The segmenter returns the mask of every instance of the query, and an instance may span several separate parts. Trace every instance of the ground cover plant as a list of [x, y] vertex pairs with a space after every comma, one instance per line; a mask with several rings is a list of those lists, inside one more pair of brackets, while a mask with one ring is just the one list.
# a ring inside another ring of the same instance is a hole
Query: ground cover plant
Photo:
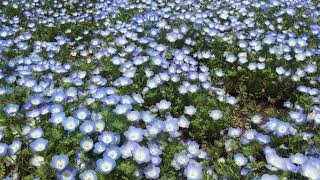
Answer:
[[320, 180], [320, 59], [320, 1], [314, 0], [113, 0], [1, 0], [0, 8], [0, 178], [33, 180], [42, 179], [78, 179], [85, 180], [108, 179], [114, 180], [149, 179], [174, 180], [253, 179], [257, 180], [304, 179]]

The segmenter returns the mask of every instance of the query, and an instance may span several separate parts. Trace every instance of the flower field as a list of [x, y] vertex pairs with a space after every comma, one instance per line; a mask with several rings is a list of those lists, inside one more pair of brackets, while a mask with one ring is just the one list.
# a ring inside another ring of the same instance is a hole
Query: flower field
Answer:
[[0, 5], [0, 179], [9, 180], [77, 180], [140, 180], [149, 179], [172, 180], [302, 180], [306, 179], [320, 180], [320, 1], [316, 0], [21, 0], [1, 0]]

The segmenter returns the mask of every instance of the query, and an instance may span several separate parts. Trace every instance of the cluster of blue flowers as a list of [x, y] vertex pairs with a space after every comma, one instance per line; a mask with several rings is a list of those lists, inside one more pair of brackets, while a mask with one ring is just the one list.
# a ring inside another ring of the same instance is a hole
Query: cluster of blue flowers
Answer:
[[[23, 179], [28, 176], [34, 179], [44, 178], [36, 170], [54, 172], [57, 179], [69, 179], [94, 180], [107, 177], [117, 171], [120, 163], [134, 163], [133, 178], [158, 179], [167, 175], [162, 170], [175, 171], [177, 176], [192, 180], [230, 178], [217, 169], [230, 163], [236, 167], [231, 173], [263, 180], [278, 180], [283, 172], [315, 180], [320, 179], [320, 86], [320, 40], [319, 11], [320, 3], [307, 0], [244, 0], [189, 0], [159, 1], [144, 0], [50, 1], [30, 0], [12, 1], [2, 0], [0, 7], [0, 159], [0, 175], [5, 179]], [[292, 98], [281, 99], [281, 110], [286, 113], [270, 114], [256, 110], [239, 122], [237, 118], [246, 112], [236, 90], [230, 90], [228, 81], [239, 75], [249, 74], [245, 80], [255, 81], [256, 76], [269, 74], [273, 81], [269, 85], [283, 84], [295, 88]], [[203, 140], [196, 137], [192, 127], [209, 125], [213, 132], [202, 136]], [[298, 151], [286, 145], [296, 140], [307, 144]], [[194, 100], [197, 94], [205, 94], [206, 98], [196, 105]], [[212, 146], [219, 148], [219, 152], [212, 152]], [[171, 143], [175, 147], [169, 152]], [[260, 151], [261, 155], [254, 154]]]

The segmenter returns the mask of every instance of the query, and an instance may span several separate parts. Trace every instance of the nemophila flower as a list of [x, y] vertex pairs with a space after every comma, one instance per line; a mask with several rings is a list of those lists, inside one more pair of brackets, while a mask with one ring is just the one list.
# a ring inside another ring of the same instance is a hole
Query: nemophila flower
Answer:
[[57, 125], [59, 124], [63, 121], [65, 121], [67, 117], [66, 117], [64, 112], [57, 112], [59, 113], [54, 113], [52, 114], [50, 120], [49, 118], [49, 122], [55, 124], [53, 125]]
[[79, 120], [70, 116], [71, 117], [68, 117], [62, 121], [62, 125], [64, 128], [64, 130], [72, 132], [72, 131], [76, 131], [75, 130], [79, 125]]
[[101, 120], [94, 120], [96, 121], [92, 121], [94, 122], [95, 130], [97, 132], [102, 132], [104, 130], [105, 126], [105, 122]]
[[268, 122], [261, 127], [263, 128], [267, 131], [270, 132], [275, 131], [275, 130], [277, 127], [279, 123], [281, 123], [279, 119], [273, 118], [268, 118]]
[[120, 151], [121, 151], [122, 158], [126, 159], [127, 158], [132, 157], [132, 153], [134, 149], [138, 146], [140, 145], [137, 142], [129, 141], [127, 142], [120, 147]]
[[202, 150], [200, 150], [200, 154], [198, 156], [199, 159], [206, 159], [208, 156], [207, 152], [206, 152]]
[[255, 124], [260, 124], [262, 121], [262, 115], [260, 114], [256, 114], [251, 117], [251, 121]]
[[268, 146], [264, 148], [265, 157], [268, 163], [273, 166], [279, 169], [286, 171], [296, 172], [297, 171], [297, 167], [294, 165], [290, 159], [281, 157], [276, 153], [276, 151]]
[[162, 150], [160, 149], [156, 143], [151, 143], [153, 144], [149, 144], [148, 147], [151, 155], [154, 156], [158, 156], [162, 154]]
[[290, 124], [289, 123], [285, 123], [281, 122], [283, 123], [279, 123], [276, 128], [274, 132], [276, 135], [280, 137], [283, 136], [290, 134], [291, 134], [291, 130], [292, 128]]
[[113, 111], [114, 112], [117, 114], [121, 115], [122, 114], [126, 114], [130, 109], [131, 111], [132, 107], [131, 105], [123, 104], [118, 104]]
[[61, 171], [66, 168], [69, 163], [69, 159], [68, 156], [64, 154], [59, 154], [61, 155], [57, 155], [53, 156], [51, 161], [50, 164], [51, 167], [59, 171]]
[[93, 140], [92, 140], [88, 138], [80, 141], [80, 146], [83, 151], [87, 152], [91, 150], [94, 146], [94, 144]]
[[299, 125], [300, 124], [304, 123], [305, 122], [307, 118], [305, 114], [301, 112], [295, 111], [291, 111], [290, 113], [289, 111], [289, 116], [294, 123]]
[[184, 113], [191, 116], [195, 114], [197, 110], [194, 106], [190, 105], [191, 106], [185, 106], [184, 111]]
[[63, 109], [62, 105], [58, 104], [53, 104], [55, 105], [51, 105], [49, 109], [49, 112], [54, 114], [55, 113], [63, 112], [64, 111], [64, 107]]
[[90, 113], [90, 111], [89, 111], [85, 108], [82, 107], [78, 109], [79, 110], [74, 111], [74, 117], [80, 120], [84, 120], [89, 117]]
[[164, 122], [164, 131], [171, 133], [179, 130], [178, 119], [170, 117], [168, 117]]
[[175, 42], [178, 38], [178, 34], [174, 32], [171, 32], [166, 34], [166, 39], [171, 43]]
[[256, 137], [256, 140], [262, 144], [268, 144], [271, 140], [270, 136], [258, 133], [257, 132], [255, 139]]
[[261, 176], [261, 180], [279, 180], [279, 177], [276, 175], [264, 174]]
[[243, 134], [243, 138], [244, 138], [249, 141], [249, 142], [254, 140], [256, 138], [257, 132], [256, 130], [250, 129], [248, 130], [246, 130]]
[[65, 168], [63, 171], [57, 173], [57, 178], [61, 180], [74, 180], [76, 179], [77, 171], [77, 170], [70, 167]]
[[158, 103], [156, 103], [156, 106], [160, 111], [169, 109], [171, 106], [171, 102], [170, 102], [166, 100], [162, 100]]
[[104, 152], [106, 148], [106, 144], [102, 142], [96, 142], [94, 145], [94, 147], [93, 152], [97, 154], [100, 154]]
[[108, 145], [112, 144], [116, 142], [116, 138], [114, 133], [109, 131], [103, 131], [99, 137], [98, 135], [98, 140], [101, 142], [106, 143], [104, 144]]
[[28, 146], [31, 148], [31, 151], [36, 152], [40, 152], [45, 150], [46, 148], [47, 150], [48, 144], [48, 140], [41, 138], [39, 138], [35, 140]]
[[102, 99], [101, 101], [106, 104], [109, 105], [113, 105], [117, 104], [120, 100], [120, 97], [115, 95], [111, 95], [109, 96], [108, 96]]
[[36, 129], [31, 129], [29, 133], [28, 134], [29, 137], [33, 139], [36, 139], [42, 137], [44, 134], [44, 132], [42, 128], [34, 128]]
[[74, 87], [69, 87], [66, 91], [65, 93], [67, 97], [76, 97], [78, 93], [78, 89]]
[[239, 128], [228, 128], [228, 136], [232, 137], [236, 138], [234, 137], [239, 137], [241, 133], [241, 129]]
[[143, 140], [144, 130], [140, 128], [137, 128], [133, 126], [130, 126], [126, 132], [124, 132], [124, 136], [126, 137], [128, 141], [132, 141], [141, 142]]
[[147, 124], [152, 122], [156, 120], [156, 117], [149, 111], [142, 111], [141, 113], [141, 117], [144, 122], [147, 123]]
[[144, 101], [143, 97], [139, 94], [134, 93], [133, 92], [132, 97], [136, 103], [143, 104], [144, 102]]
[[235, 105], [238, 101], [235, 97], [230, 96], [226, 98], [226, 103], [227, 103], [231, 105]]
[[144, 173], [147, 179], [155, 179], [159, 178], [160, 174], [160, 168], [155, 166], [156, 165], [151, 164], [144, 169]]
[[284, 107], [288, 108], [292, 108], [293, 106], [293, 104], [289, 101], [285, 101], [283, 104]]
[[186, 24], [181, 24], [179, 28], [180, 33], [185, 34], [188, 32], [189, 28]]
[[3, 130], [2, 132], [0, 129], [0, 142], [4, 136]]
[[301, 166], [301, 175], [302, 175], [313, 180], [319, 179], [320, 177], [320, 159], [310, 158], [304, 162]]
[[103, 157], [107, 156], [114, 160], [116, 160], [120, 158], [121, 154], [120, 148], [117, 146], [109, 146], [109, 148], [108, 146], [103, 154]]
[[86, 135], [87, 134], [93, 133], [95, 130], [95, 123], [92, 121], [85, 120], [80, 126], [80, 128], [79, 128], [82, 134]]
[[97, 178], [96, 171], [92, 170], [86, 170], [82, 172], [79, 176], [80, 180], [97, 180]]
[[297, 154], [294, 154], [289, 157], [292, 162], [299, 165], [303, 164], [308, 158], [304, 155], [300, 153], [295, 153]]
[[1, 143], [0, 144], [0, 157], [6, 155], [7, 154], [8, 146], [7, 144]]
[[178, 120], [178, 126], [184, 128], [189, 128], [189, 124], [190, 124], [189, 120], [183, 115], [184, 116], [180, 116]]
[[188, 153], [189, 153], [193, 156], [197, 156], [201, 153], [199, 148], [200, 148], [199, 144], [197, 142], [193, 141], [188, 141], [187, 144], [187, 149]]
[[195, 161], [191, 161], [184, 170], [184, 176], [186, 176], [188, 180], [198, 180], [202, 179], [202, 165], [199, 163]]
[[209, 114], [210, 117], [214, 120], [218, 120], [222, 118], [223, 116], [222, 112], [219, 110], [212, 110]]
[[189, 161], [190, 161], [190, 157], [188, 155], [186, 151], [183, 151], [177, 154], [176, 155], [175, 153], [174, 160], [177, 164], [178, 165], [182, 167], [186, 167], [184, 166], [188, 165]]
[[232, 63], [233, 63], [237, 60], [236, 56], [233, 55], [233, 54], [229, 54], [225, 56], [227, 62]]
[[19, 106], [15, 104], [9, 103], [11, 104], [7, 104], [3, 109], [3, 110], [6, 115], [13, 116], [18, 112], [19, 108]]
[[65, 100], [67, 96], [66, 95], [64, 92], [54, 92], [51, 96], [51, 100], [55, 102], [61, 102]]
[[239, 166], [243, 166], [247, 164], [248, 163], [248, 159], [241, 153], [236, 153], [234, 156], [234, 160], [237, 165]]
[[45, 159], [41, 156], [36, 155], [32, 157], [31, 157], [30, 161], [29, 161], [31, 165], [37, 167], [41, 166], [45, 163]]
[[126, 104], [130, 105], [134, 103], [133, 97], [132, 99], [129, 95], [123, 95], [125, 96], [121, 96], [120, 99], [121, 104]]
[[133, 149], [132, 154], [133, 158], [138, 164], [145, 163], [149, 162], [151, 160], [151, 156], [148, 148], [143, 147], [139, 146], [137, 146], [137, 147]]
[[148, 134], [148, 135], [155, 136], [164, 130], [164, 123], [161, 121], [155, 120], [157, 121], [153, 121], [149, 126], [148, 124], [146, 129]]
[[107, 156], [102, 159], [97, 160], [96, 165], [96, 167], [97, 171], [101, 172], [103, 174], [108, 174], [115, 168], [116, 164], [115, 160], [111, 159], [111, 158]]
[[127, 113], [126, 116], [129, 121], [137, 122], [138, 121], [141, 119], [140, 112], [136, 111], [131, 111]]
[[40, 107], [40, 113], [41, 115], [45, 115], [49, 113], [50, 106], [48, 105], [44, 105]]
[[33, 110], [26, 112], [26, 117], [31, 118], [36, 118], [40, 116], [41, 115], [40, 110], [41, 109], [33, 109]]

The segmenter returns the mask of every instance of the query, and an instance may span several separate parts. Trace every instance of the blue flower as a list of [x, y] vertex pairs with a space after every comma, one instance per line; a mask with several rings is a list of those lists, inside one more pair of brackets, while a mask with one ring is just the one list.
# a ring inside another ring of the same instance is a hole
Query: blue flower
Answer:
[[247, 164], [248, 163], [248, 159], [241, 153], [236, 153], [234, 156], [234, 160], [237, 165], [239, 166], [243, 166]]
[[218, 120], [222, 118], [223, 116], [222, 112], [219, 110], [212, 110], [209, 115], [213, 120]]
[[130, 157], [132, 157], [132, 153], [134, 149], [135, 149], [140, 145], [137, 142], [129, 141], [128, 142], [124, 144], [120, 147], [121, 155], [122, 153], [122, 158], [125, 158], [123, 159]]
[[107, 156], [114, 160], [116, 160], [120, 158], [121, 154], [120, 148], [117, 146], [109, 146], [109, 148], [108, 146], [103, 154], [103, 157], [106, 157]]
[[141, 119], [140, 112], [136, 111], [131, 111], [127, 113], [126, 116], [129, 121], [134, 121], [135, 122], [140, 120]]
[[88, 116], [89, 118], [90, 112], [91, 111], [89, 111], [85, 108], [82, 107], [78, 109], [79, 110], [74, 111], [74, 117], [80, 120], [85, 120]]
[[122, 114], [126, 114], [130, 109], [131, 111], [132, 107], [131, 105], [122, 104], [118, 104], [114, 110], [112, 111], [115, 112], [117, 114], [121, 115]]
[[106, 144], [102, 142], [97, 142], [94, 144], [94, 148], [93, 152], [99, 154], [100, 154], [105, 151], [106, 147]]
[[307, 118], [305, 114], [301, 112], [295, 111], [291, 111], [290, 113], [289, 111], [289, 116], [294, 123], [299, 125], [303, 123], [305, 123], [305, 122]]
[[187, 166], [184, 171], [184, 175], [186, 176], [188, 180], [198, 180], [202, 179], [202, 165], [199, 163], [195, 161], [191, 161]]
[[3, 130], [2, 132], [0, 129], [0, 142], [4, 136]]
[[130, 126], [126, 132], [124, 132], [124, 136], [130, 141], [142, 142], [141, 141], [143, 140], [144, 130], [140, 128], [137, 128], [133, 126]]
[[54, 102], [58, 102], [59, 103], [65, 100], [67, 96], [64, 92], [54, 92], [51, 96], [51, 100]]
[[49, 122], [55, 125], [57, 125], [66, 120], [66, 117], [64, 112], [57, 112], [59, 113], [54, 113], [52, 114], [50, 120], [49, 118]]
[[191, 116], [195, 114], [197, 111], [197, 110], [194, 106], [190, 105], [191, 106], [185, 106], [184, 109], [184, 113]]
[[3, 110], [6, 115], [13, 116], [18, 112], [19, 108], [19, 106], [15, 104], [9, 103], [11, 104], [7, 104], [3, 109]]
[[0, 143], [0, 157], [6, 155], [7, 153], [8, 145], [3, 143]]
[[93, 170], [86, 170], [82, 172], [79, 176], [80, 180], [97, 180], [97, 176], [95, 171]]
[[148, 124], [149, 123], [154, 122], [152, 121], [156, 120], [156, 117], [149, 111], [144, 111], [142, 112], [141, 113], [141, 117], [144, 122]]
[[159, 111], [160, 109], [160, 111], [169, 109], [171, 106], [171, 102], [170, 102], [166, 100], [162, 100], [158, 103], [156, 103], [156, 107], [157, 107]]
[[80, 126], [80, 130], [83, 135], [86, 135], [94, 132], [95, 130], [95, 123], [93, 121], [89, 121], [87, 120], [83, 122]]
[[116, 161], [112, 159], [107, 156], [102, 159], [97, 160], [96, 165], [96, 167], [97, 171], [101, 172], [103, 174], [108, 174], [114, 169], [116, 165]]
[[72, 132], [72, 131], [76, 131], [75, 130], [79, 125], [79, 120], [72, 117], [69, 117], [67, 118], [62, 121], [62, 125], [64, 128], [64, 130]]
[[29, 145], [31, 149], [31, 151], [36, 152], [40, 152], [45, 150], [48, 146], [48, 140], [42, 138], [38, 138]]
[[87, 152], [91, 150], [93, 148], [94, 144], [93, 140], [89, 139], [84, 139], [86, 140], [81, 140], [80, 142], [80, 146], [83, 151]]
[[65, 168], [64, 170], [57, 173], [57, 176], [59, 180], [74, 180], [76, 179], [77, 171], [77, 170], [70, 167]]
[[42, 128], [34, 128], [36, 129], [31, 129], [28, 135], [29, 135], [30, 138], [35, 139], [42, 137], [44, 134], [44, 132]]
[[146, 178], [151, 179], [155, 179], [159, 178], [160, 174], [160, 168], [155, 166], [156, 165], [151, 164], [144, 169], [144, 173], [146, 177]]
[[145, 163], [149, 162], [151, 160], [151, 156], [148, 148], [137, 146], [139, 147], [134, 148], [132, 152], [133, 158], [138, 164]]
[[105, 143], [103, 144], [109, 145], [114, 144], [116, 142], [116, 138], [114, 133], [109, 131], [103, 131], [99, 137], [98, 138], [99, 141]]
[[61, 171], [66, 168], [69, 163], [69, 159], [68, 156], [64, 154], [59, 154], [61, 155], [57, 155], [53, 156], [51, 161], [50, 164], [51, 167], [59, 171]]
[[162, 121], [156, 120], [157, 121], [153, 121], [151, 125], [147, 125], [147, 131], [148, 135], [153, 136], [155, 136], [164, 130], [164, 123]]
[[102, 132], [104, 130], [105, 126], [105, 122], [101, 120], [94, 120], [93, 123], [94, 121], [95, 131], [98, 132]]
[[261, 180], [279, 180], [279, 177], [276, 175], [264, 174], [261, 176]]
[[49, 112], [54, 114], [55, 113], [63, 112], [64, 111], [64, 107], [63, 109], [62, 105], [58, 104], [54, 104], [50, 106], [49, 111]]

